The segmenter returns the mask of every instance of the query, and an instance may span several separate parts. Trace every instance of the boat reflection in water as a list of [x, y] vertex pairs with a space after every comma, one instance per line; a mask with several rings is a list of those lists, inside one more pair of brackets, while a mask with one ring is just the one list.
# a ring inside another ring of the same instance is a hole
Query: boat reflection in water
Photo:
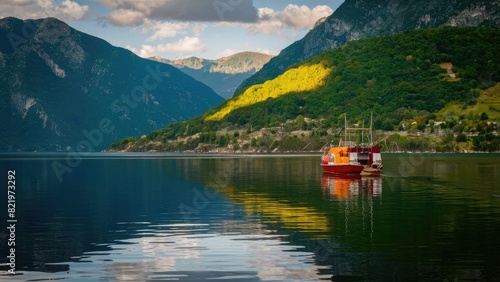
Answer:
[[373, 197], [382, 197], [382, 177], [366, 177], [359, 175], [336, 175], [324, 173], [322, 177], [322, 186], [324, 193], [330, 195], [331, 199], [336, 199], [340, 201], [366, 195]]
[[382, 199], [382, 177], [369, 177], [357, 175], [334, 175], [326, 173], [322, 177], [322, 187], [325, 197], [332, 201], [338, 202], [338, 209], [336, 211], [338, 239], [344, 241], [349, 241], [354, 237], [362, 236], [371, 244], [373, 241], [376, 229], [374, 217], [377, 211], [376, 207]]

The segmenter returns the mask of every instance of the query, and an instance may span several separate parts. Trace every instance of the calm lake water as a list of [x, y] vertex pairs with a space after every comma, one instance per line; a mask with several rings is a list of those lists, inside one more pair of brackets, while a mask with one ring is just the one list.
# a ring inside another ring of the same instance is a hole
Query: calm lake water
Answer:
[[[342, 178], [323, 175], [319, 162], [319, 155], [274, 155], [270, 156], [228, 155], [136, 154], [110, 154], [98, 153], [80, 159], [61, 154], [0, 154], [0, 171], [2, 186], [0, 222], [8, 227], [7, 186], [8, 170], [15, 170], [15, 267], [16, 277], [0, 276], [0, 280], [17, 281], [65, 280], [70, 281], [162, 281], [169, 280], [192, 281], [319, 281], [500, 281], [500, 155], [383, 154], [384, 172], [382, 177]], [[0, 258], [2, 275], [10, 269], [8, 263], [10, 230], [3, 227], [0, 232]]]

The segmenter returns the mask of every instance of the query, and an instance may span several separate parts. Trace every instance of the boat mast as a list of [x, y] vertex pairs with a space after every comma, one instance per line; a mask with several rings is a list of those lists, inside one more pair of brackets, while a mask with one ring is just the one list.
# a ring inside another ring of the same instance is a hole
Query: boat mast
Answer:
[[347, 142], [348, 138], [347, 140], [347, 126], [348, 128], [347, 121], [347, 115], [345, 112], [345, 131], [344, 138], [344, 142]]
[[[361, 144], [364, 145], [364, 130], [360, 131], [362, 132], [362, 137]], [[363, 118], [363, 122], [362, 127], [363, 129], [365, 125], [364, 120]]]
[[[356, 133], [360, 131], [361, 131], [361, 145], [366, 145], [373, 146], [373, 113], [370, 114], [370, 127], [366, 128], [365, 127], [365, 122], [363, 119], [362, 127], [355, 127], [351, 128], [348, 126], [347, 119], [347, 114], [345, 113], [344, 119], [345, 124], [344, 133], [344, 143], [348, 141], [346, 140], [352, 140], [347, 136], [351, 137], [351, 131], [355, 131]], [[369, 144], [365, 144], [364, 141], [364, 131], [369, 131], [369, 135], [367, 136]], [[359, 137], [357, 133], [355, 137], [357, 141]], [[346, 144], [351, 144], [350, 141]]]
[[371, 111], [370, 122], [370, 146], [373, 146], [373, 114]]

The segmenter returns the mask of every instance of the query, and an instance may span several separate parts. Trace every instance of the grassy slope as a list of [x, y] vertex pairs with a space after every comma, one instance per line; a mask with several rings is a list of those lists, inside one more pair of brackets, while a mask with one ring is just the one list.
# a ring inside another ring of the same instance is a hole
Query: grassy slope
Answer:
[[500, 120], [500, 84], [496, 84], [496, 85], [483, 91], [482, 90], [480, 95], [477, 100], [477, 104], [470, 106], [464, 107], [464, 105], [459, 103], [453, 102], [448, 104], [436, 114], [440, 118], [444, 120], [447, 115], [459, 116], [468, 115], [479, 115], [483, 113], [483, 112], [487, 114], [490, 119], [496, 120]]

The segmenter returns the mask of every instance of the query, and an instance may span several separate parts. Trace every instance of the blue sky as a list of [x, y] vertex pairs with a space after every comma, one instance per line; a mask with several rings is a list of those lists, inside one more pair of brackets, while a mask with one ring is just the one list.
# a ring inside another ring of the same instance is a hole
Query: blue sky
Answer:
[[339, 0], [171, 0], [5, 0], [0, 3], [0, 17], [12, 16], [24, 19], [33, 18], [56, 17], [66, 22], [76, 29], [104, 39], [114, 45], [130, 49], [142, 57], [149, 57], [155, 55], [170, 59], [174, 59], [194, 56], [211, 59], [223, 57], [242, 51], [254, 51], [275, 54], [295, 41], [303, 37], [319, 18], [330, 15], [343, 1]]

